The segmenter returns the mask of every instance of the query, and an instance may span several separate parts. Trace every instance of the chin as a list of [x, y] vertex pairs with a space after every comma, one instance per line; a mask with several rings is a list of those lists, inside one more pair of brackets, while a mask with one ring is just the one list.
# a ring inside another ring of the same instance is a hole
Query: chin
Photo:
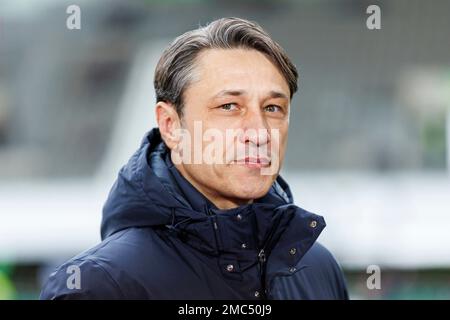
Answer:
[[276, 176], [261, 175], [259, 171], [249, 170], [243, 170], [240, 168], [242, 170], [235, 170], [231, 172], [228, 172], [228, 179], [227, 184], [231, 187], [226, 189], [231, 191], [235, 197], [243, 199], [250, 200], [256, 199], [262, 197], [267, 194]]
[[237, 187], [233, 189], [236, 191], [236, 196], [239, 198], [250, 200], [257, 199], [266, 195], [270, 188], [271, 184], [266, 184], [268, 183], [261, 184], [253, 183], [249, 181], [245, 181], [244, 185], [235, 186]]

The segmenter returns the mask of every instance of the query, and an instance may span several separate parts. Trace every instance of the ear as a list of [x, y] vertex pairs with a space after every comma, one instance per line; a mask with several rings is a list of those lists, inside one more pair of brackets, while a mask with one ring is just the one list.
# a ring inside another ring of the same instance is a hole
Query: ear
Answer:
[[156, 105], [155, 109], [158, 126], [163, 140], [170, 150], [175, 148], [179, 142], [179, 135], [176, 130], [181, 128], [181, 122], [173, 104], [160, 101]]

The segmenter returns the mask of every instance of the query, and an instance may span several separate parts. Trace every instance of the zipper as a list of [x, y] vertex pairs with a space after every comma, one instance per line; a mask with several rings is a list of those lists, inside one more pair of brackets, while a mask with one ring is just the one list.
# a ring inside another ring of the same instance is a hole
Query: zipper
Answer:
[[216, 245], [216, 253], [219, 254], [220, 249], [218, 248], [221, 248], [221, 245], [219, 241], [218, 229], [217, 220], [216, 220], [217, 218], [214, 212], [212, 212], [211, 208], [208, 207], [206, 211], [208, 216], [211, 218], [212, 225], [213, 225], [214, 232], [214, 237]]
[[266, 265], [265, 267], [266, 261], [266, 257], [265, 250], [263, 247], [258, 254], [258, 257], [260, 269], [261, 293], [260, 291], [261, 300], [262, 299], [266, 299], [266, 286], [265, 282], [266, 274]]
[[267, 248], [271, 243], [276, 230], [277, 230], [281, 219], [278, 219], [272, 228], [263, 246], [260, 250], [258, 254], [258, 258], [260, 269], [261, 293], [260, 291], [261, 300], [262, 299], [267, 299], [266, 276], [266, 268], [267, 254], [266, 250]]
[[212, 217], [213, 226], [215, 230], [218, 230], [218, 226], [217, 224], [215, 215], [210, 208], [206, 208], [208, 209], [206, 211], [208, 216]]

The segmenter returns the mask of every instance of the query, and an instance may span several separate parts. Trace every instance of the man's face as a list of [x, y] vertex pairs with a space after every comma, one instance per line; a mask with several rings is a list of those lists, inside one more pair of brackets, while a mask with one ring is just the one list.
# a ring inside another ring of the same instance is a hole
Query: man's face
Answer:
[[[283, 160], [287, 141], [289, 117], [290, 92], [287, 82], [280, 72], [265, 55], [255, 50], [235, 49], [209, 49], [201, 52], [198, 57], [195, 69], [195, 80], [185, 91], [183, 98], [184, 106], [181, 127], [187, 130], [192, 138], [190, 145], [192, 155], [200, 150], [193, 149], [200, 144], [193, 139], [202, 139], [204, 133], [213, 129], [222, 134], [222, 142], [217, 145], [223, 147], [218, 154], [222, 161], [214, 161], [220, 163], [206, 163], [205, 158], [200, 164], [182, 163], [176, 165], [185, 178], [220, 208], [230, 208], [246, 203], [265, 195], [276, 178]], [[203, 154], [212, 154], [205, 151], [209, 143], [218, 143], [218, 141], [200, 141]], [[200, 123], [202, 136], [195, 135], [195, 125], [198, 134]], [[238, 133], [226, 139], [228, 131]], [[271, 165], [271, 174], [263, 174], [264, 169], [268, 172]]]

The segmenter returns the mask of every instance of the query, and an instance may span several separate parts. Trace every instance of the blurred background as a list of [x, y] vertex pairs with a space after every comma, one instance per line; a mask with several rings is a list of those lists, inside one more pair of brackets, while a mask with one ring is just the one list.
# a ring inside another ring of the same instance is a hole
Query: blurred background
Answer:
[[[186, 0], [85, 1], [81, 0], [2, 0], [0, 4], [0, 299], [37, 299], [42, 283], [55, 266], [100, 241], [99, 230], [102, 206], [119, 169], [138, 146], [146, 131], [155, 126], [153, 80], [154, 67], [165, 46], [177, 35], [220, 17], [236, 16], [257, 21], [283, 46], [300, 71], [300, 89], [293, 101], [287, 159], [282, 174], [291, 186], [297, 205], [325, 216], [328, 226], [318, 239], [331, 250], [344, 268], [352, 299], [450, 299], [450, 2], [409, 0], [383, 1], [344, 0], [340, 1], [248, 0], [228, 1]], [[368, 30], [366, 7], [375, 3], [381, 7], [381, 30]], [[66, 8], [74, 3], [81, 8], [81, 30], [68, 30]], [[379, 266], [381, 273], [381, 289], [368, 289], [369, 265]]]

